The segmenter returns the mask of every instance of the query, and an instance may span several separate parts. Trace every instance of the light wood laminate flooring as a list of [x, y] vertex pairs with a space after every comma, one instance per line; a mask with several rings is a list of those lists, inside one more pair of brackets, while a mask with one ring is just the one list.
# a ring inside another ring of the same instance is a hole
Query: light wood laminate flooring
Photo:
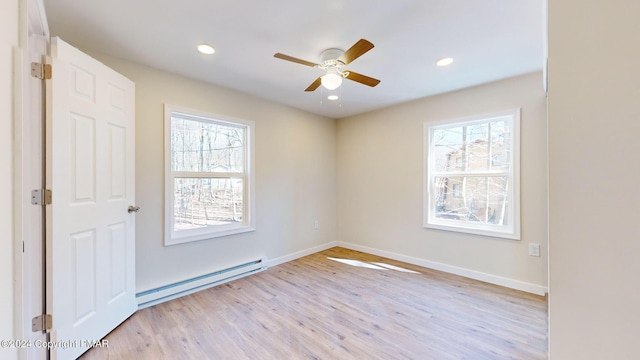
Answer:
[[139, 311], [108, 335], [108, 348], [95, 348], [84, 354], [81, 359], [329, 359], [517, 359], [530, 360], [547, 358], [547, 303], [546, 298], [363, 253], [337, 247], [270, 268], [262, 272]]

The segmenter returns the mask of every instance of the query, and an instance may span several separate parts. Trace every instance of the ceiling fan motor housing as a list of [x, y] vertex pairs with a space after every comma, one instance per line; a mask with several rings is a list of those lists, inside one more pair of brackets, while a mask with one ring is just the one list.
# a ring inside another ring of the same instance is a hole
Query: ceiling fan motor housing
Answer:
[[337, 60], [344, 52], [343, 50], [335, 48], [331, 48], [323, 51], [320, 55], [321, 60], [320, 67], [326, 70], [327, 69], [336, 68], [338, 69], [346, 64], [342, 62]]

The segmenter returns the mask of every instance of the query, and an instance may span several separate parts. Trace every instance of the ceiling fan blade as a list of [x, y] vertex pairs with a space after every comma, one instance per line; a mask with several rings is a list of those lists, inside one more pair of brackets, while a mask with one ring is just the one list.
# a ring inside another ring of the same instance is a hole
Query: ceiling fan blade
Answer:
[[380, 83], [380, 80], [360, 74], [351, 71], [345, 70], [346, 75], [345, 77], [350, 80], [358, 82], [362, 84], [367, 85], [371, 87], [374, 87]]
[[373, 48], [374, 46], [372, 43], [364, 39], [361, 39], [357, 42], [350, 48], [341, 55], [337, 60], [345, 64], [348, 64], [356, 59]]
[[305, 89], [305, 91], [309, 92], [311, 91], [315, 91], [321, 84], [321, 79], [319, 76], [314, 82]]
[[273, 56], [280, 59], [289, 61], [308, 66], [313, 67], [317, 66], [318, 64], [304, 60], [300, 59], [294, 57], [279, 53], [277, 53]]

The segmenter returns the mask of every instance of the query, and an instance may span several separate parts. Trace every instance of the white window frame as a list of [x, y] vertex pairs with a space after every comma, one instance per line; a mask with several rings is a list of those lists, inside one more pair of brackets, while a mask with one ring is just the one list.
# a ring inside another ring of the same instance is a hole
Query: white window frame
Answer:
[[[164, 218], [165, 223], [164, 244], [166, 246], [198, 241], [247, 232], [255, 231], [255, 206], [254, 133], [255, 123], [249, 120], [237, 119], [196, 110], [165, 104], [164, 111], [164, 165], [165, 179]], [[174, 172], [171, 167], [171, 121], [173, 114], [189, 119], [235, 127], [242, 127], [245, 131], [245, 156], [244, 171], [239, 173], [193, 172]], [[242, 178], [244, 186], [243, 192], [243, 222], [203, 227], [202, 228], [174, 231], [174, 181], [175, 177], [214, 178]]]
[[[520, 108], [480, 115], [434, 122], [424, 123], [424, 176], [423, 227], [428, 228], [510, 239], [520, 240]], [[435, 152], [431, 150], [435, 130], [489, 122], [503, 120], [508, 122], [511, 127], [512, 138], [510, 151], [511, 157], [510, 161], [511, 166], [508, 172], [500, 172], [472, 173], [476, 176], [488, 175], [492, 176], [505, 175], [508, 179], [508, 197], [513, 205], [509, 207], [508, 217], [513, 220], [507, 226], [503, 226], [438, 218], [435, 215], [435, 199], [437, 195], [435, 184], [435, 177], [449, 175], [456, 175], [465, 176], [466, 172], [435, 172]]]

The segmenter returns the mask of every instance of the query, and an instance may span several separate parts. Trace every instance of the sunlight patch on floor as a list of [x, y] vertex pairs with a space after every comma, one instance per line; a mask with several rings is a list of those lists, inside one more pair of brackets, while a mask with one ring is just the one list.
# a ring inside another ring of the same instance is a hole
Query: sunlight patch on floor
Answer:
[[413, 270], [411, 270], [407, 269], [393, 265], [388, 264], [384, 263], [375, 262], [371, 264], [373, 264], [390, 269], [402, 272], [417, 274], [419, 274], [421, 273]]
[[327, 259], [356, 267], [360, 267], [379, 270], [394, 270], [402, 272], [410, 273], [419, 274], [419, 272], [388, 264], [385, 263], [375, 262], [370, 263], [357, 260], [340, 258], [327, 257]]

